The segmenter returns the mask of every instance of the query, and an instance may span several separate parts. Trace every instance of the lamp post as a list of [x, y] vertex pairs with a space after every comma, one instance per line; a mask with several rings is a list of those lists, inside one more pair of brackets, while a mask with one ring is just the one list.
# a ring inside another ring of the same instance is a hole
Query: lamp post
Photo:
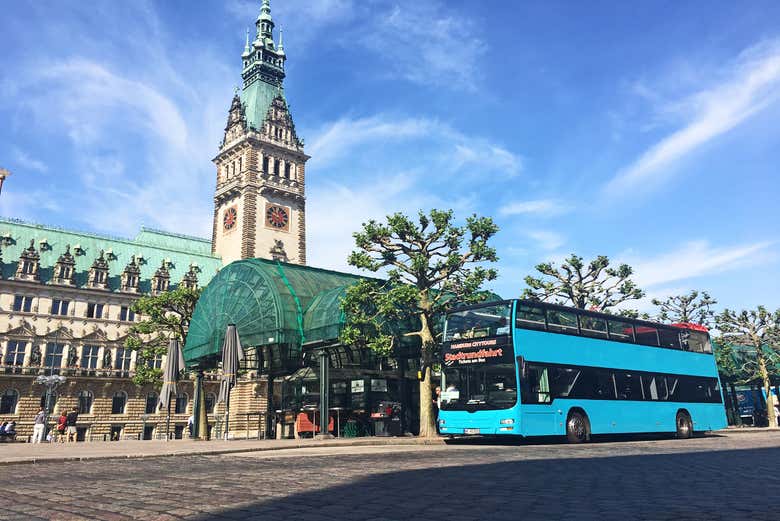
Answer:
[[0, 168], [0, 192], [2, 191], [2, 187], [4, 182], [7, 177], [11, 175], [11, 173], [6, 169]]
[[55, 389], [66, 381], [66, 377], [59, 375], [49, 374], [51, 375], [39, 375], [35, 381], [37, 384], [46, 386], [46, 396], [44, 412], [45, 413], [44, 422], [44, 437], [48, 436], [48, 426], [49, 412], [51, 405], [51, 399]]

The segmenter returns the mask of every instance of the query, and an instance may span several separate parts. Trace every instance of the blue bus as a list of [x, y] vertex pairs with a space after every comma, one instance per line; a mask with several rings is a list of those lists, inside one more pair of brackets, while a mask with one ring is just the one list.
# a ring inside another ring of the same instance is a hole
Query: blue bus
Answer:
[[442, 435], [503, 435], [530, 436], [565, 435], [572, 444], [588, 441], [592, 435], [630, 433], [670, 432], [683, 439], [692, 436], [695, 431], [722, 430], [727, 424], [717, 369], [707, 329], [690, 325], [668, 325], [533, 301], [511, 300], [459, 308], [447, 315], [442, 346], [442, 390], [440, 398], [439, 427]]

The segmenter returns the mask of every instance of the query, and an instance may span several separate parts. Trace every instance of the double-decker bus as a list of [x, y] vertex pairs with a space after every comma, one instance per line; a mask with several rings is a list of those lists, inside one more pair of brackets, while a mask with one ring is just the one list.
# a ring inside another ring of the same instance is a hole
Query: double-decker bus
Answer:
[[533, 301], [511, 300], [459, 308], [447, 315], [442, 347], [442, 387], [439, 417], [440, 432], [444, 435], [510, 435], [529, 436], [566, 435], [570, 442], [579, 443], [601, 434], [669, 432], [686, 439], [695, 432], [726, 428], [726, 417], [716, 365], [707, 329], [691, 324], [667, 325]]

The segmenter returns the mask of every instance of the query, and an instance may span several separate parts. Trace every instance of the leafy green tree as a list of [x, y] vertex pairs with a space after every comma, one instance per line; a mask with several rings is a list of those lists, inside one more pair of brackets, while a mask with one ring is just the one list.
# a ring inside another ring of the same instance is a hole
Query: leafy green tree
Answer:
[[189, 325], [201, 290], [179, 287], [171, 291], [164, 292], [158, 295], [141, 297], [132, 305], [132, 310], [141, 316], [143, 320], [131, 326], [129, 334], [125, 341], [125, 347], [139, 352], [133, 381], [138, 385], [150, 383], [159, 384], [163, 370], [147, 366], [147, 362], [166, 354], [169, 342], [172, 337], [178, 338], [181, 342], [185, 341]]
[[712, 323], [714, 316], [711, 306], [717, 304], [717, 300], [713, 298], [705, 291], [700, 292], [692, 289], [689, 293], [682, 295], [671, 296], [664, 300], [656, 299], [652, 300], [653, 305], [660, 307], [658, 317], [661, 321], [681, 323], [695, 323], [710, 327]]
[[[744, 310], [737, 312], [727, 309], [716, 316], [716, 325], [727, 345], [734, 346], [742, 346], [743, 350], [748, 351], [749, 357], [740, 368], [748, 379], [760, 379], [767, 396], [770, 397], [770, 381], [769, 366], [777, 364], [780, 359], [780, 309], [774, 312], [769, 311], [762, 305], [753, 310]], [[777, 426], [774, 408], [770, 405], [768, 409], [769, 426]]]
[[[416, 220], [399, 213], [388, 216], [386, 224], [372, 220], [364, 223], [361, 231], [355, 233], [356, 248], [347, 261], [353, 266], [373, 272], [386, 272], [388, 282], [367, 281], [353, 288], [342, 302], [348, 321], [342, 335], [344, 341], [357, 342], [380, 353], [390, 353], [401, 335], [420, 337], [422, 376], [420, 382], [420, 435], [427, 438], [436, 434], [432, 407], [431, 365], [434, 357], [436, 318], [456, 304], [481, 301], [487, 294], [481, 291], [484, 282], [496, 279], [496, 269], [482, 267], [481, 263], [496, 262], [496, 250], [487, 243], [499, 229], [489, 217], [470, 216], [463, 227], [454, 225], [452, 211], [431, 210], [429, 214], [420, 211]], [[392, 322], [417, 324], [418, 330], [399, 332], [392, 329]]]
[[[523, 292], [523, 298], [572, 306], [579, 309], [591, 309], [604, 312], [609, 312], [621, 303], [642, 298], [645, 294], [630, 278], [634, 271], [628, 264], [622, 264], [615, 268], [610, 266], [610, 262], [607, 256], [599, 256], [587, 263], [578, 255], [572, 254], [558, 267], [553, 263], [540, 263], [535, 268], [541, 276], [526, 276], [524, 280], [528, 287]], [[637, 311], [623, 310], [621, 314], [638, 317]]]

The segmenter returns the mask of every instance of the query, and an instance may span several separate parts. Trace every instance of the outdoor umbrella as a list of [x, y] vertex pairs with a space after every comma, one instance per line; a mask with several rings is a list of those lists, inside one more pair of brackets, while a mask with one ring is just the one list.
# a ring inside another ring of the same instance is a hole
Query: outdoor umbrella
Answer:
[[237, 330], [234, 324], [228, 324], [222, 349], [222, 371], [219, 395], [217, 402], [223, 402], [226, 404], [225, 427], [225, 437], [228, 438], [229, 426], [230, 390], [236, 383], [240, 360], [244, 359], [244, 352], [241, 345]]
[[159, 402], [159, 406], [167, 408], [167, 424], [166, 433], [167, 439], [170, 439], [170, 410], [171, 396], [178, 396], [177, 387], [177, 383], [180, 371], [184, 369], [184, 363], [183, 354], [178, 339], [172, 338], [169, 344], [163, 376], [163, 384], [160, 395]]

